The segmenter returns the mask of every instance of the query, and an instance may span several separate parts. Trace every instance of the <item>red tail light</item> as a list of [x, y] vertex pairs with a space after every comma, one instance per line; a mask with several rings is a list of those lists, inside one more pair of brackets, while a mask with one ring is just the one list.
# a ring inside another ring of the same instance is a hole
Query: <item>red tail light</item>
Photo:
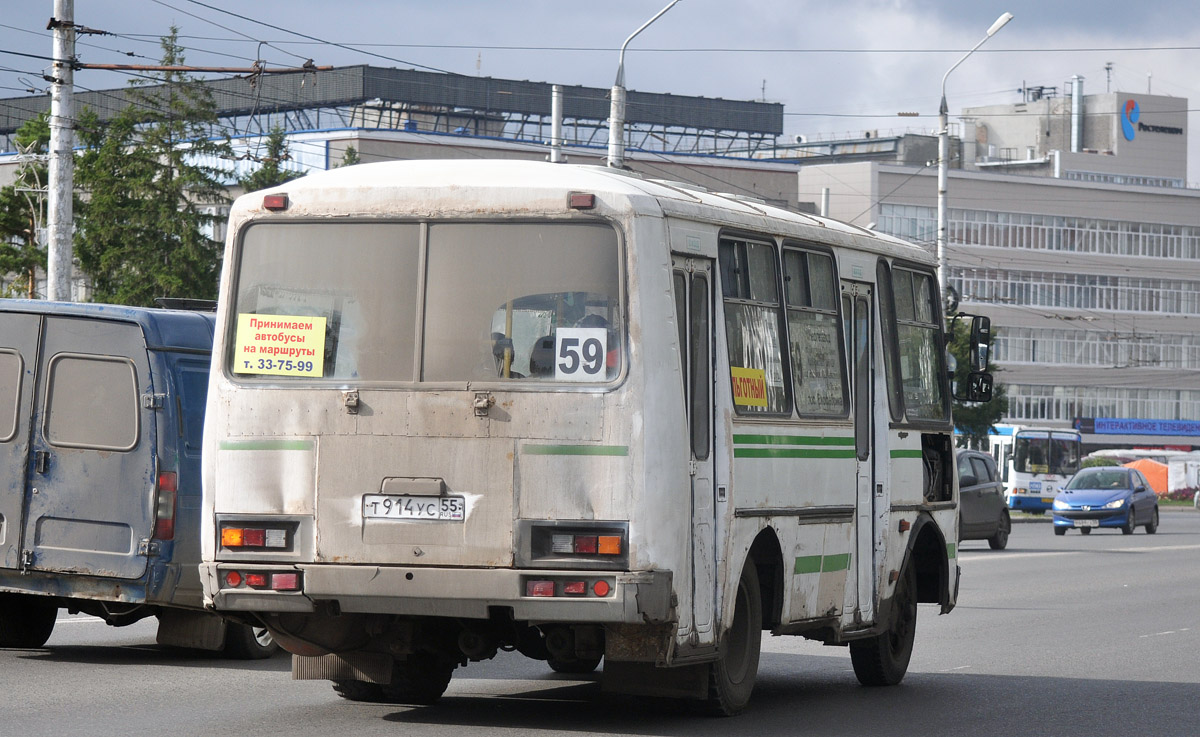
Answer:
[[173, 540], [175, 525], [175, 510], [177, 491], [177, 474], [173, 472], [163, 472], [158, 475], [156, 494], [155, 525], [153, 537], [158, 540]]

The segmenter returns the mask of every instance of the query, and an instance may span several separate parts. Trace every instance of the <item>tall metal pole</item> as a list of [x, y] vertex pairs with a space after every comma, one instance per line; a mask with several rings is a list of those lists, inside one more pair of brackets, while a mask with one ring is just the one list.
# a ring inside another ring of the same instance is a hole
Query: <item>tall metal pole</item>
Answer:
[[562, 155], [563, 137], [563, 86], [555, 83], [552, 87], [551, 126], [551, 148], [549, 160], [553, 163], [561, 163], [565, 160]]
[[671, 0], [671, 2], [630, 35], [625, 41], [620, 50], [619, 63], [615, 83], [611, 92], [608, 153], [607, 166], [621, 169], [624, 165], [624, 130], [625, 112], [624, 59], [626, 48], [635, 37], [681, 0]]
[[70, 291], [73, 248], [73, 158], [74, 136], [73, 73], [72, 62], [74, 57], [75, 37], [73, 18], [73, 0], [54, 0], [54, 16], [49, 24], [53, 34], [53, 81], [51, 89], [49, 160], [48, 170], [49, 180], [47, 229], [48, 233], [47, 298], [53, 300], [70, 300]]
[[939, 109], [939, 146], [937, 200], [937, 228], [936, 249], [938, 265], [938, 276], [940, 291], [944, 301], [948, 296], [948, 272], [946, 252], [947, 194], [949, 134], [948, 136], [948, 108], [945, 89], [948, 75], [1013, 18], [1012, 13], [1004, 12], [991, 26], [983, 39], [961, 57], [943, 76], [941, 87], [941, 99]]

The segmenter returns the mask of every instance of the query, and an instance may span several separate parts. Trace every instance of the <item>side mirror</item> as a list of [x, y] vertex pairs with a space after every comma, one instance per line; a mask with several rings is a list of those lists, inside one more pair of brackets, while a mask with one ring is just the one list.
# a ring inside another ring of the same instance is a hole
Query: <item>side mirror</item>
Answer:
[[960, 488], [973, 486], [977, 485], [978, 481], [974, 475], [970, 473], [967, 473], [960, 476], [959, 481]]
[[[985, 403], [991, 400], [993, 395], [993, 377], [987, 370], [991, 337], [990, 318], [980, 315], [972, 315], [971, 320], [969, 338], [968, 375], [965, 388], [955, 387], [954, 398], [960, 401]], [[954, 320], [966, 317], [968, 315], [957, 315]]]
[[991, 336], [990, 325], [990, 318], [978, 315], [972, 317], [970, 333], [970, 367], [973, 372], [986, 372], [988, 361], [988, 354]]

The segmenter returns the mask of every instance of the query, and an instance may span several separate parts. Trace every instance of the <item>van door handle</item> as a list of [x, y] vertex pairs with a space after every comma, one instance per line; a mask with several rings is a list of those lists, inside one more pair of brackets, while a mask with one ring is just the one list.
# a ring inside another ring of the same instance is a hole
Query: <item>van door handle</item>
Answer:
[[50, 456], [49, 451], [35, 451], [35, 469], [38, 474], [45, 474], [47, 470]]

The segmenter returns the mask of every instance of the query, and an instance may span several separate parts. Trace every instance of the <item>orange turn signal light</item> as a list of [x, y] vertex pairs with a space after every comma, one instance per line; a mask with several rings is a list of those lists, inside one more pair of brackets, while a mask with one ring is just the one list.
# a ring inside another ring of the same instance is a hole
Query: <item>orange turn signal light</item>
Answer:
[[597, 553], [604, 555], [621, 555], [621, 536], [598, 536]]

